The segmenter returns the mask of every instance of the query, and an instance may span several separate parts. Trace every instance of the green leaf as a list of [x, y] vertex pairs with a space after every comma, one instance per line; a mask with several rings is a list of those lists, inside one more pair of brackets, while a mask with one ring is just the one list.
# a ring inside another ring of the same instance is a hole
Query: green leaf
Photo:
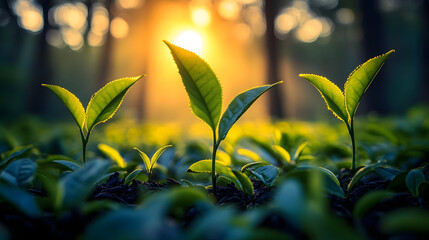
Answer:
[[374, 207], [374, 206], [383, 201], [393, 197], [394, 193], [387, 191], [376, 191], [372, 192], [367, 193], [357, 201], [353, 210], [353, 216], [358, 219], [360, 219], [364, 217], [366, 213]]
[[408, 190], [407, 186], [406, 185], [406, 176], [408, 175], [409, 171], [403, 171], [397, 175], [392, 179], [390, 184], [388, 186], [387, 190], [395, 192], [407, 192]]
[[246, 174], [250, 173], [251, 168], [252, 169], [255, 169], [263, 166], [268, 165], [268, 163], [262, 162], [252, 162], [250, 163], [249, 163], [245, 165], [241, 168], [241, 172], [245, 173]]
[[164, 41], [171, 51], [171, 53], [178, 68], [184, 85], [190, 100], [190, 106], [193, 113], [199, 118], [209, 125], [214, 132], [218, 124], [222, 108], [222, 88], [215, 74], [207, 63], [197, 55], [194, 53], [172, 44], [166, 41]]
[[98, 144], [98, 149], [103, 153], [110, 158], [116, 163], [117, 163], [119, 167], [124, 168], [126, 167], [126, 163], [125, 161], [117, 150], [110, 146], [105, 144]]
[[137, 177], [142, 171], [142, 169], [137, 169], [135, 170], [128, 175], [125, 179], [124, 185], [125, 184], [127, 184]]
[[301, 153], [305, 148], [308, 144], [308, 142], [304, 142], [298, 146], [291, 160], [295, 162], [297, 162], [298, 159], [301, 154]]
[[28, 146], [23, 146], [15, 148], [12, 150], [7, 152], [6, 154], [10, 153], [9, 154], [9, 155], [2, 160], [0, 164], [0, 168], [4, 166], [9, 162], [15, 158], [17, 158], [21, 157], [29, 152], [33, 147], [32, 145]]
[[24, 186], [32, 181], [37, 168], [37, 165], [31, 159], [25, 158], [26, 159], [21, 159], [13, 161], [13, 162], [6, 166], [4, 170], [0, 173], [0, 177], [12, 184], [16, 186]]
[[106, 121], [113, 117], [113, 116], [119, 107], [125, 95], [131, 86], [143, 77], [143, 75], [136, 77], [122, 78], [111, 82], [107, 84], [101, 89], [98, 92], [94, 93], [87, 107], [86, 112], [87, 119], [86, 120], [86, 125], [89, 133], [93, 129], [95, 125]]
[[233, 125], [247, 110], [261, 95], [274, 86], [283, 82], [278, 82], [271, 85], [269, 85], [253, 88], [241, 93], [234, 98], [229, 105], [226, 110], [223, 114], [220, 121], [218, 131], [219, 141], [223, 140], [226, 136], [230, 129]]
[[385, 62], [391, 54], [396, 51], [392, 50], [384, 54], [371, 59], [359, 66], [351, 73], [346, 82], [344, 87], [345, 103], [347, 111], [349, 117], [349, 121], [353, 120], [356, 111], [362, 96], [369, 86]]
[[27, 192], [19, 188], [11, 186], [0, 184], [0, 198], [2, 198], [6, 200], [11, 204], [18, 208], [21, 211], [28, 216], [33, 217], [37, 217], [41, 216], [41, 212], [33, 196]]
[[[221, 162], [216, 160], [215, 173], [221, 176], [227, 177], [229, 179], [239, 188], [240, 184], [237, 178], [230, 168], [226, 166]], [[188, 168], [188, 172], [201, 173], [211, 173], [212, 171], [212, 160], [201, 160], [193, 164]]]
[[410, 192], [414, 197], [418, 197], [419, 195], [419, 187], [422, 183], [426, 181], [425, 177], [423, 173], [420, 169], [413, 169], [415, 170], [411, 170], [406, 177], [406, 185]]
[[254, 169], [250, 169], [251, 173], [260, 179], [267, 187], [272, 187], [279, 173], [279, 169], [277, 167], [270, 165], [266, 165]]
[[165, 146], [164, 146], [157, 150], [154, 154], [151, 159], [150, 166], [150, 168], [151, 170], [161, 155], [167, 148], [172, 147], [172, 145], [167, 145]]
[[[212, 160], [201, 160], [193, 164], [189, 167], [188, 172], [201, 173], [211, 173], [212, 171]], [[234, 176], [232, 173], [231, 169], [226, 166], [221, 162], [220, 161], [216, 161], [215, 173], [220, 174], [226, 175], [230, 175]]]
[[347, 189], [347, 191], [349, 191], [359, 182], [361, 178], [373, 171], [378, 167], [384, 163], [380, 162], [379, 162], [374, 164], [366, 166], [358, 170], [349, 183]]
[[48, 88], [60, 98], [72, 115], [74, 119], [82, 132], [83, 128], [84, 130], [85, 121], [86, 113], [85, 115], [85, 110], [82, 104], [78, 98], [73, 94], [67, 90], [61, 87], [53, 85], [45, 84], [41, 85]]
[[83, 167], [78, 170], [67, 175], [60, 179], [58, 183], [57, 190], [59, 193], [59, 199], [57, 199], [63, 208], [69, 209], [74, 207], [78, 205], [87, 198], [91, 191], [95, 185], [103, 176], [110, 166], [110, 163], [102, 160], [93, 160], [88, 163]]
[[140, 150], [136, 147], [132, 148], [136, 150], [137, 150], [141, 158], [142, 159], [148, 173], [150, 172], [150, 166], [151, 166], [149, 157], [144, 152]]
[[71, 170], [74, 171], [75, 171], [82, 167], [80, 166], [74, 162], [73, 161], [63, 160], [55, 160], [51, 162], [56, 163], [66, 167]]
[[322, 97], [324, 99], [328, 109], [332, 111], [335, 116], [346, 123], [348, 123], [348, 116], [346, 108], [344, 102], [344, 96], [341, 90], [335, 84], [324, 77], [312, 74], [300, 74], [299, 76], [307, 80], [318, 90]]
[[251, 197], [253, 196], [253, 192], [254, 190], [253, 185], [250, 179], [244, 174], [236, 170], [232, 170], [233, 173], [238, 180], [239, 184], [240, 182], [241, 190], [249, 196]]
[[279, 145], [276, 145], [272, 146], [273, 150], [279, 155], [281, 156], [281, 159], [285, 162], [283, 163], [290, 164], [291, 162], [291, 158], [290, 154], [286, 149]]
[[308, 166], [304, 166], [295, 169], [286, 174], [287, 178], [297, 178], [303, 181], [308, 183], [309, 179], [315, 174], [318, 174], [323, 177], [324, 186], [326, 191], [331, 194], [339, 197], [344, 198], [344, 192], [341, 187], [339, 181], [335, 175], [329, 170], [325, 168], [320, 167]]

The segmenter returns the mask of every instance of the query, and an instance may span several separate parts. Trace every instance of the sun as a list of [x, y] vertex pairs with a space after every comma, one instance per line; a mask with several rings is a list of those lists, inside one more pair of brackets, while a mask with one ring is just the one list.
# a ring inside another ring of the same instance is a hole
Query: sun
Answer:
[[201, 55], [203, 48], [203, 40], [200, 34], [196, 32], [191, 30], [188, 30], [183, 32], [178, 35], [174, 42], [175, 44], [176, 45], [186, 49], [195, 53], [199, 55]]

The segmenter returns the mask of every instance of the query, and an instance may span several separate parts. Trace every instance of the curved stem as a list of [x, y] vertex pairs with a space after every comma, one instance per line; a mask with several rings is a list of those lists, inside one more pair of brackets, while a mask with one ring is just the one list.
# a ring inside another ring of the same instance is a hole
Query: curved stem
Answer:
[[216, 197], [216, 173], [215, 169], [216, 165], [216, 155], [217, 149], [219, 145], [219, 142], [217, 142], [216, 137], [216, 133], [217, 132], [213, 131], [213, 144], [212, 161], [212, 182], [213, 192]]

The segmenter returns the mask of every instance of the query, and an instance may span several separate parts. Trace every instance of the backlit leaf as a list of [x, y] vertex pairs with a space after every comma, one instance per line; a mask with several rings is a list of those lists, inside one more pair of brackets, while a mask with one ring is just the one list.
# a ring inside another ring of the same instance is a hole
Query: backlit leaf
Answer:
[[137, 169], [135, 170], [128, 175], [125, 179], [125, 180], [124, 184], [128, 184], [130, 182], [134, 179], [141, 173], [142, 169]]
[[345, 103], [349, 117], [349, 122], [353, 119], [357, 108], [362, 96], [369, 86], [385, 62], [392, 53], [394, 53], [394, 49], [384, 54], [371, 59], [356, 68], [350, 75], [344, 86]]
[[157, 150], [154, 154], [151, 159], [150, 165], [150, 169], [152, 169], [154, 165], [157, 161], [161, 155], [167, 148], [172, 147], [172, 145], [168, 145], [164, 146]]
[[223, 114], [220, 121], [218, 131], [219, 141], [223, 140], [226, 136], [230, 129], [233, 125], [247, 110], [261, 95], [274, 86], [282, 82], [278, 82], [271, 85], [269, 85], [253, 88], [241, 93], [234, 98], [229, 105], [226, 110]]
[[[201, 160], [191, 165], [188, 170], [190, 172], [203, 173], [203, 172], [207, 173], [211, 173], [212, 171], [212, 160]], [[221, 162], [220, 161], [216, 161], [215, 172], [218, 174], [222, 174], [231, 175], [232, 173], [231, 169], [226, 166]]]
[[291, 158], [290, 154], [286, 149], [279, 145], [274, 145], [273, 147], [272, 145], [273, 150], [279, 155], [280, 155], [282, 160], [285, 162], [283, 163], [290, 164], [291, 160]]
[[84, 129], [85, 119], [85, 109], [84, 109], [82, 104], [78, 98], [73, 94], [67, 90], [61, 87], [53, 85], [46, 84], [42, 84], [42, 86], [47, 87], [59, 97], [65, 105], [72, 115], [77, 124], [82, 131]]
[[[229, 179], [238, 187], [240, 187], [238, 180], [235, 175], [229, 167], [225, 166], [222, 162], [216, 160], [215, 173], [221, 176], [227, 177]], [[201, 160], [193, 164], [188, 168], [188, 172], [201, 173], [211, 173], [212, 171], [212, 160]]]
[[138, 151], [141, 158], [142, 159], [148, 173], [150, 170], [150, 168], [151, 166], [149, 157], [144, 152], [140, 150], [136, 147], [132, 148]]
[[207, 63], [197, 55], [194, 53], [172, 44], [166, 41], [164, 41], [171, 51], [171, 53], [177, 66], [190, 101], [190, 106], [193, 113], [199, 118], [208, 124], [214, 132], [216, 128], [220, 117], [222, 107], [222, 88], [215, 74]]
[[119, 107], [125, 95], [131, 86], [143, 77], [143, 76], [123, 78], [111, 82], [107, 84], [97, 92], [93, 95], [87, 107], [86, 112], [87, 119], [86, 120], [86, 125], [89, 133], [93, 128], [94, 126], [98, 124], [106, 121], [110, 119], [115, 113]]
[[299, 76], [307, 80], [318, 90], [325, 102], [329, 110], [331, 110], [335, 116], [346, 123], [348, 123], [348, 116], [346, 108], [344, 102], [344, 96], [341, 90], [335, 84], [324, 77], [312, 74], [300, 74]]
[[233, 173], [238, 180], [239, 184], [240, 182], [241, 189], [242, 191], [251, 197], [253, 196], [253, 189], [254, 191], [253, 185], [250, 179], [244, 174], [236, 170], [232, 170], [233, 172]]
[[98, 144], [98, 149], [102, 152], [107, 156], [112, 159], [115, 163], [117, 163], [119, 167], [124, 168], [126, 167], [126, 163], [125, 161], [117, 150], [110, 146], [105, 144]]

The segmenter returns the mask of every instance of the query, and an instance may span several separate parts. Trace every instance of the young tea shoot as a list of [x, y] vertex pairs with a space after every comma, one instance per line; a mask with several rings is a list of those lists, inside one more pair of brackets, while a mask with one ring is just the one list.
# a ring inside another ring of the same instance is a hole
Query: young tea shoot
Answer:
[[90, 135], [93, 129], [97, 124], [105, 122], [111, 118], [112, 118], [121, 104], [123, 99], [130, 87], [143, 77], [143, 75], [136, 77], [122, 78], [111, 82], [107, 84], [97, 92], [93, 94], [85, 111], [82, 104], [76, 96], [67, 90], [61, 87], [55, 85], [43, 84], [41, 85], [48, 88], [60, 98], [72, 115], [79, 129], [81, 135], [82, 145], [83, 163], [86, 164], [86, 147], [88, 143]]
[[352, 158], [352, 172], [355, 172], [356, 156], [356, 151], [354, 129], [353, 123], [356, 111], [363, 94], [367, 89], [389, 56], [396, 51], [392, 50], [384, 54], [371, 59], [356, 68], [349, 76], [344, 86], [344, 92], [341, 91], [338, 86], [326, 78], [324, 77], [312, 74], [300, 74], [299, 76], [307, 80], [318, 90], [322, 97], [324, 99], [328, 109], [339, 119], [345, 123], [349, 132], [351, 138], [353, 155]]
[[140, 156], [141, 157], [146, 168], [146, 169], [148, 176], [148, 180], [150, 183], [153, 168], [161, 155], [167, 148], [172, 147], [172, 145], [166, 145], [157, 150], [152, 157], [153, 158], [150, 158], [142, 151], [136, 147], [133, 148], [138, 151]]
[[270, 85], [262, 86], [250, 89], [237, 95], [231, 102], [221, 117], [222, 103], [222, 87], [214, 72], [204, 60], [194, 53], [165, 41], [164, 42], [169, 48], [180, 73], [184, 86], [189, 97], [191, 111], [211, 128], [213, 135], [213, 147], [211, 163], [212, 185], [214, 193], [216, 193], [216, 161], [216, 152], [222, 140], [224, 140], [231, 127], [262, 94], [280, 82]]

